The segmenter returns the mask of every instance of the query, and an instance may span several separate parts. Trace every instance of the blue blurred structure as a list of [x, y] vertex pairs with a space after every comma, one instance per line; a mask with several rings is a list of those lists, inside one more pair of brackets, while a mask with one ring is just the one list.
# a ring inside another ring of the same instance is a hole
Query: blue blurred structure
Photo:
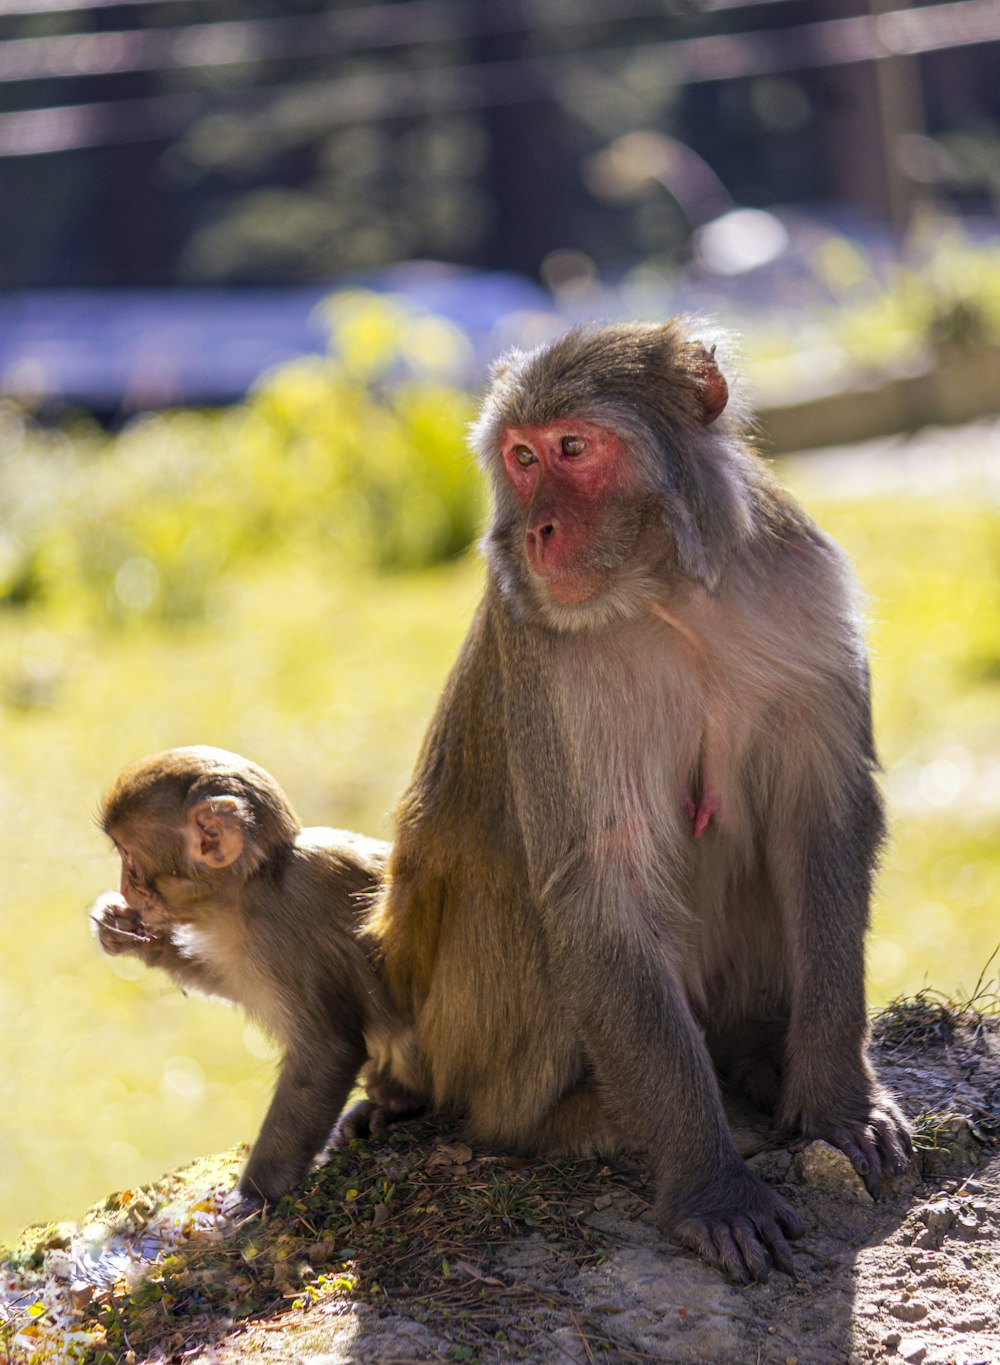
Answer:
[[[825, 243], [848, 243], [871, 273], [870, 288], [890, 279], [901, 261], [918, 270], [921, 257], [907, 258], [885, 226], [841, 212], [822, 217], [787, 208], [773, 212], [732, 207], [693, 233], [690, 260], [672, 271], [637, 265], [601, 276], [588, 256], [570, 249], [550, 256], [545, 287], [524, 275], [429, 261], [406, 261], [374, 274], [296, 288], [190, 288], [20, 291], [0, 298], [0, 392], [48, 419], [79, 407], [115, 424], [139, 412], [173, 406], [223, 405], [240, 400], [264, 372], [299, 356], [326, 353], [330, 337], [320, 304], [340, 290], [365, 289], [393, 295], [417, 311], [437, 315], [457, 325], [471, 342], [468, 369], [452, 377], [458, 382], [478, 386], [494, 356], [513, 345], [533, 346], [574, 323], [634, 318], [657, 320], [688, 311], [717, 319], [726, 329], [747, 334], [778, 321], [793, 327], [842, 304], [816, 265]], [[987, 248], [998, 242], [996, 223], [984, 217], [941, 220], [938, 230]]]
[[[339, 286], [288, 289], [144, 289], [27, 291], [0, 298], [0, 392], [44, 410], [79, 406], [107, 419], [164, 406], [224, 404], [240, 399], [263, 372], [296, 356], [327, 351], [327, 332], [317, 306]], [[523, 310], [551, 310], [551, 299], [540, 286], [516, 274], [487, 274], [416, 262], [360, 284], [401, 295], [418, 309], [433, 312], [458, 324], [472, 340], [477, 367], [484, 366], [496, 349], [494, 329], [501, 320]]]

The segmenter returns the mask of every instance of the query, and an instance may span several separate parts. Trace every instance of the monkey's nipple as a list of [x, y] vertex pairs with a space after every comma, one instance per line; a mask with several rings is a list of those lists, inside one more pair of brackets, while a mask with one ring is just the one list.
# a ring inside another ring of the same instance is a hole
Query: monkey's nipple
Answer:
[[720, 800], [715, 794], [706, 792], [696, 802], [690, 793], [686, 794], [684, 802], [685, 811], [692, 824], [692, 834], [695, 839], [700, 839], [708, 828], [713, 816], [717, 813], [720, 807]]

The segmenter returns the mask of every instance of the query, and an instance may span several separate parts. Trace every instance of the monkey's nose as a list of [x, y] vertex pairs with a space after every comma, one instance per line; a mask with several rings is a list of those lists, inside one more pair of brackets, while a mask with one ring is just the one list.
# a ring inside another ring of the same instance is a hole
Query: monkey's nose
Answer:
[[530, 567], [540, 572], [544, 567], [546, 556], [546, 547], [550, 545], [556, 533], [557, 527], [557, 521], [553, 518], [541, 522], [528, 528], [526, 532], [525, 543], [526, 552]]

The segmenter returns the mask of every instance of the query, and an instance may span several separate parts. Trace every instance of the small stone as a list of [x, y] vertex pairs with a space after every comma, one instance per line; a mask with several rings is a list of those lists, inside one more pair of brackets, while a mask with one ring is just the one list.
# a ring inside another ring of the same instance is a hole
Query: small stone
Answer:
[[921, 1218], [929, 1231], [944, 1231], [952, 1225], [958, 1211], [946, 1201], [939, 1201], [928, 1206], [923, 1212]]
[[785, 1357], [784, 1365], [798, 1365], [798, 1357], [793, 1355]]
[[899, 1342], [897, 1350], [900, 1357], [913, 1365], [920, 1365], [927, 1353], [927, 1344], [915, 1338], [904, 1338]]
[[573, 1361], [579, 1361], [581, 1365], [585, 1365], [588, 1357], [592, 1358], [591, 1353], [580, 1333], [576, 1328], [562, 1327], [555, 1330], [552, 1334], [551, 1339], [560, 1351], [562, 1355]]
[[901, 1301], [895, 1304], [888, 1305], [888, 1311], [895, 1317], [902, 1321], [911, 1322], [919, 1321], [925, 1317], [929, 1310], [926, 1305], [918, 1301]]
[[827, 1193], [850, 1199], [870, 1206], [873, 1201], [845, 1154], [822, 1140], [812, 1141], [794, 1160], [794, 1171], [802, 1183]]
[[611, 1194], [603, 1194], [596, 1197], [593, 1202], [595, 1210], [604, 1210], [611, 1206], [613, 1200]]
[[56, 1250], [48, 1253], [45, 1258], [45, 1267], [49, 1274], [58, 1279], [69, 1279], [73, 1270], [73, 1262], [71, 1257], [66, 1253], [60, 1250]]
[[68, 1294], [71, 1307], [75, 1313], [81, 1313], [91, 1302], [94, 1292], [94, 1285], [84, 1280], [74, 1280], [69, 1287]]
[[892, 1349], [898, 1346], [902, 1339], [902, 1334], [898, 1332], [894, 1331], [887, 1334], [883, 1340], [885, 1345], [888, 1349]]
[[952, 1325], [958, 1332], [978, 1331], [988, 1327], [990, 1321], [988, 1317], [984, 1315], [970, 1315], [954, 1320]]

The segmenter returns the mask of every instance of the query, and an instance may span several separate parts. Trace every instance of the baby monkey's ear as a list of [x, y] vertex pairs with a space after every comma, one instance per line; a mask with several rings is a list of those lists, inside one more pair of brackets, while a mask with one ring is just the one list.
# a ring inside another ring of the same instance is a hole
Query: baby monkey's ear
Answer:
[[246, 811], [243, 803], [236, 796], [222, 795], [201, 800], [189, 810], [186, 820], [185, 835], [188, 854], [194, 863], [206, 868], [219, 869], [231, 866], [240, 856], [244, 849]]

